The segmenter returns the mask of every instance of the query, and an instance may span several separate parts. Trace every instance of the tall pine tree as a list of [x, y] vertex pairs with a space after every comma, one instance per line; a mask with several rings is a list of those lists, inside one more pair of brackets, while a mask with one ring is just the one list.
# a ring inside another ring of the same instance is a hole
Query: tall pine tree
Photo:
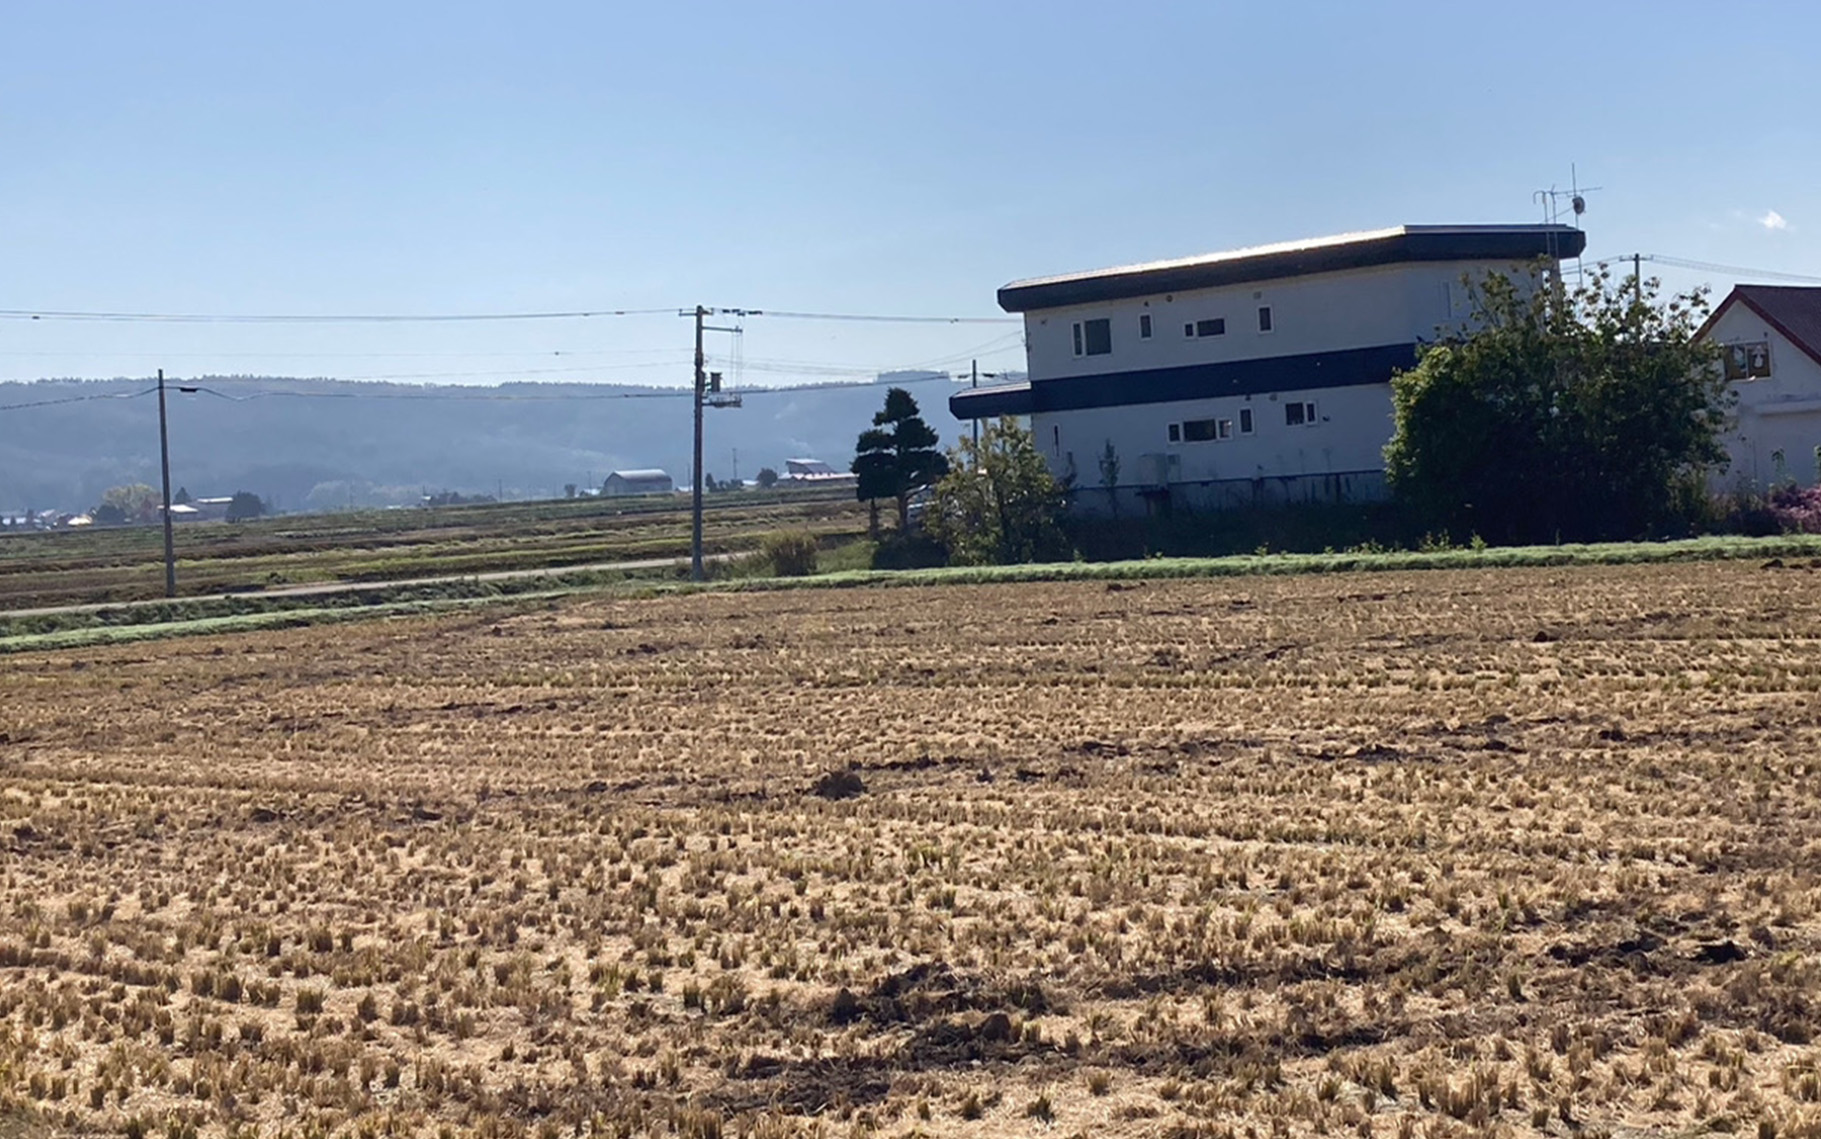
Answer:
[[907, 530], [910, 498], [919, 490], [934, 485], [948, 470], [947, 460], [937, 448], [939, 437], [921, 418], [918, 405], [908, 391], [895, 387], [888, 390], [883, 409], [874, 416], [873, 427], [861, 433], [851, 470], [858, 477], [857, 498], [870, 502], [890, 498], [896, 501], [899, 531]]

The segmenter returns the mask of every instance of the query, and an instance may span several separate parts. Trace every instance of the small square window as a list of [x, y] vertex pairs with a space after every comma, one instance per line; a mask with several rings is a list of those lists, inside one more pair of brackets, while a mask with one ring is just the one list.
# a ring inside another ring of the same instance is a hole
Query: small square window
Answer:
[[1253, 408], [1241, 408], [1238, 414], [1239, 430], [1242, 435], [1249, 435], [1254, 433], [1254, 425]]
[[1168, 440], [1172, 443], [1177, 443], [1181, 442], [1181, 425], [1177, 423], [1172, 423], [1168, 425]]
[[1152, 318], [1150, 314], [1146, 313], [1139, 316], [1139, 335], [1141, 339], [1150, 339], [1152, 336]]
[[1271, 306], [1259, 306], [1258, 311], [1258, 326], [1261, 333], [1271, 332], [1273, 328], [1273, 319]]
[[1184, 335], [1188, 338], [1193, 338], [1195, 334], [1195, 326], [1193, 322], [1188, 322], [1184, 324]]
[[1217, 430], [1216, 434], [1218, 439], [1231, 439], [1233, 432], [1233, 421], [1229, 419], [1221, 419], [1217, 421]]
[[1092, 356], [1111, 354], [1110, 318], [1098, 318], [1074, 323], [1072, 331], [1075, 356]]

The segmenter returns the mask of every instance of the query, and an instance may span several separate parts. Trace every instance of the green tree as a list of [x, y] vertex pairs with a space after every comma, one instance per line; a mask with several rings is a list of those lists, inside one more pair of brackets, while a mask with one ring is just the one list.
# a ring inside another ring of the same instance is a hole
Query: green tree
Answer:
[[909, 528], [909, 501], [916, 492], [933, 485], [949, 471], [948, 462], [937, 448], [939, 437], [921, 418], [918, 406], [908, 391], [895, 387], [888, 390], [883, 409], [874, 416], [872, 428], [860, 434], [851, 470], [858, 476], [857, 498], [873, 503], [888, 498], [896, 501], [899, 531]]
[[250, 492], [238, 491], [232, 497], [227, 507], [225, 517], [227, 522], [239, 522], [261, 517], [266, 513], [266, 506], [260, 497]]
[[1069, 547], [1059, 523], [1066, 504], [1067, 489], [1053, 477], [1030, 432], [1007, 416], [985, 427], [978, 442], [964, 438], [952, 455], [949, 471], [936, 486], [924, 519], [925, 530], [946, 548], [954, 564], [1010, 564], [1066, 557]]
[[1705, 471], [1726, 461], [1720, 440], [1730, 397], [1714, 348], [1693, 339], [1707, 306], [1704, 289], [1658, 301], [1658, 281], [1616, 280], [1602, 264], [1571, 291], [1543, 280], [1493, 274], [1473, 287], [1474, 315], [1469, 328], [1444, 335], [1425, 349], [1416, 367], [1392, 379], [1395, 432], [1385, 451], [1387, 476], [1398, 498], [1422, 525], [1513, 542], [1636, 537], [1678, 522], [1698, 495]]
[[763, 489], [772, 489], [779, 480], [779, 474], [775, 469], [768, 467], [762, 467], [758, 472], [756, 478], [757, 485]]

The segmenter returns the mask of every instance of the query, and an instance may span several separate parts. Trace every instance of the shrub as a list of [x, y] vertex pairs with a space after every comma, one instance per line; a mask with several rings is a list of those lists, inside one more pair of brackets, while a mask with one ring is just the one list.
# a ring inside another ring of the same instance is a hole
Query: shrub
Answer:
[[1821, 486], [1803, 487], [1791, 485], [1774, 490], [1769, 497], [1769, 511], [1783, 532], [1821, 534]]
[[871, 563], [873, 569], [898, 570], [936, 567], [946, 565], [948, 561], [946, 550], [940, 543], [922, 534], [894, 534], [884, 537], [874, 548]]
[[775, 575], [789, 577], [810, 575], [816, 572], [818, 547], [815, 537], [806, 531], [776, 533], [766, 537], [762, 546], [763, 555]]

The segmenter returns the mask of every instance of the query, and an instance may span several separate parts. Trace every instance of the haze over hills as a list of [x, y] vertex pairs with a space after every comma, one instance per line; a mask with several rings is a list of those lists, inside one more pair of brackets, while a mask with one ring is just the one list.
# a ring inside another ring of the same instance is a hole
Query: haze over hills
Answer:
[[[614, 469], [662, 467], [683, 485], [690, 465], [691, 400], [679, 389], [597, 384], [511, 383], [494, 386], [437, 386], [244, 376], [183, 380], [206, 389], [193, 394], [168, 390], [172, 482], [198, 496], [252, 491], [284, 511], [413, 502], [426, 490], [538, 498], [561, 496], [566, 484], [597, 485]], [[0, 406], [73, 401], [0, 412], [0, 511], [87, 510], [109, 486], [137, 482], [158, 485], [158, 405], [145, 379], [0, 382]], [[845, 470], [859, 435], [883, 403], [886, 384], [744, 390], [744, 407], [706, 411], [705, 470], [719, 480], [734, 477], [752, 478], [764, 465], [781, 471], [787, 457], [815, 456]], [[949, 445], [962, 428], [946, 409], [947, 383], [911, 384], [926, 419]]]

